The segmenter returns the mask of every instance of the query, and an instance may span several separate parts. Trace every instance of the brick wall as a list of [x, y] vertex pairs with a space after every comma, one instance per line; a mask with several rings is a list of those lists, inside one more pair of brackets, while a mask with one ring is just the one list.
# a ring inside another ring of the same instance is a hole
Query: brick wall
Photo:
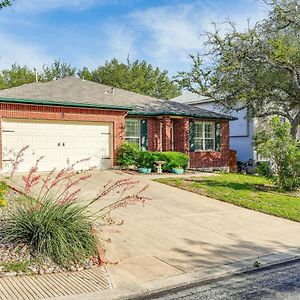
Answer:
[[189, 134], [190, 130], [189, 125], [189, 119], [187, 118], [184, 118], [180, 119], [173, 119], [173, 127], [174, 147], [174, 151], [182, 152], [184, 153], [188, 153], [189, 151]]
[[168, 117], [164, 116], [162, 120], [162, 151], [170, 151], [171, 149], [171, 121], [170, 117]]
[[221, 152], [215, 151], [195, 151], [189, 153], [190, 157], [190, 167], [198, 169], [205, 168], [229, 168], [229, 122], [224, 120], [221, 124]]
[[[26, 119], [47, 120], [72, 121], [78, 121], [101, 122], [111, 123], [113, 127], [113, 164], [116, 165], [117, 152], [120, 146], [125, 141], [125, 118], [126, 112], [121, 111], [75, 108], [48, 106], [17, 104], [12, 104], [0, 103], [0, 120], [3, 118]], [[189, 118], [172, 118], [174, 135], [174, 151], [177, 151], [190, 154], [190, 168], [216, 168], [229, 166], [229, 121], [222, 121], [221, 126], [221, 152], [214, 151], [206, 152], [189, 152]], [[168, 117], [159, 118], [151, 117], [147, 118], [148, 140], [148, 149], [151, 151], [160, 151], [161, 147], [165, 151], [171, 150], [171, 119]], [[2, 162], [2, 147], [1, 130], [0, 133], [0, 162]], [[160, 125], [161, 121], [163, 136], [161, 140], [160, 136]]]
[[147, 122], [148, 140], [148, 150], [153, 151], [160, 151], [161, 147], [160, 142], [160, 120], [156, 118], [147, 118]]
[[[75, 121], [102, 122], [111, 123], [113, 128], [113, 165], [116, 165], [117, 151], [125, 138], [125, 118], [126, 112], [122, 111], [102, 110], [96, 109], [70, 108], [66, 107], [44, 106], [35, 105], [15, 104], [0, 103], [0, 119], [6, 118], [21, 119], [49, 120], [64, 121]], [[0, 162], [2, 162], [2, 139], [1, 135], [2, 131], [0, 131]]]
[[[190, 155], [190, 168], [200, 169], [213, 168], [229, 168], [229, 121], [221, 121], [221, 151], [194, 151], [196, 152], [189, 151], [189, 138], [190, 134], [189, 123], [189, 118], [172, 118], [173, 125], [174, 139], [174, 151], [186, 153]], [[160, 149], [159, 145], [160, 137], [160, 125], [161, 119], [155, 118], [148, 118], [148, 150], [153, 151], [159, 151]], [[171, 140], [169, 134], [170, 132], [171, 120], [165, 117], [162, 121], [163, 130], [162, 130], [165, 137], [163, 135], [163, 150], [168, 152]]]

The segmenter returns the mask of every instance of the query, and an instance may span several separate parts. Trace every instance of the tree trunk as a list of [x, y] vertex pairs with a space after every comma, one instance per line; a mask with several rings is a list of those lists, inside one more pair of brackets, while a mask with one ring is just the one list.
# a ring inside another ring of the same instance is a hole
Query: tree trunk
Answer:
[[293, 138], [293, 139], [297, 139], [298, 135], [298, 130], [300, 130], [300, 111], [298, 111], [298, 112], [294, 119], [291, 123], [291, 128], [290, 132]]

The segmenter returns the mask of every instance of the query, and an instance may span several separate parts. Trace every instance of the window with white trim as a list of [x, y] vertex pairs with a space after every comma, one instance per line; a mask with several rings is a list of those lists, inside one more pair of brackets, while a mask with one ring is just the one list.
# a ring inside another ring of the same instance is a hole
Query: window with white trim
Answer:
[[195, 150], [202, 151], [211, 151], [215, 150], [215, 123], [213, 122], [195, 122], [194, 132], [194, 136]]
[[132, 119], [128, 118], [125, 121], [125, 138], [126, 142], [133, 144], [135, 144], [140, 147], [141, 139], [141, 127], [140, 120], [138, 119], [130, 118]]

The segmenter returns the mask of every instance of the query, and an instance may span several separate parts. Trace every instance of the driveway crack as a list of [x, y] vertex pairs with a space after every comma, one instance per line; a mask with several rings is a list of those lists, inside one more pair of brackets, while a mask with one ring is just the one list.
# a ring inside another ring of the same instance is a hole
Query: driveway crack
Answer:
[[185, 270], [181, 269], [176, 266], [169, 263], [158, 257], [154, 256], [153, 257], [162, 262], [180, 271], [184, 273], [187, 273]]

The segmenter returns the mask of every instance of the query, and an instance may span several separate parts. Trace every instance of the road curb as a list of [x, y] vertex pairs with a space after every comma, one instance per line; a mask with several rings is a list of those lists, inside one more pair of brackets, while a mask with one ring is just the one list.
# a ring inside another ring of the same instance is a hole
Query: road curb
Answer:
[[170, 277], [130, 286], [123, 288], [117, 288], [99, 292], [89, 293], [78, 295], [73, 295], [62, 297], [51, 298], [51, 300], [115, 300], [144, 299], [149, 296], [168, 290], [183, 288], [190, 285], [202, 283], [209, 281], [223, 278], [229, 276], [266, 268], [284, 263], [291, 262], [300, 259], [300, 248], [298, 248], [288, 252], [279, 252], [254, 258], [236, 262], [210, 268], [203, 269]]

